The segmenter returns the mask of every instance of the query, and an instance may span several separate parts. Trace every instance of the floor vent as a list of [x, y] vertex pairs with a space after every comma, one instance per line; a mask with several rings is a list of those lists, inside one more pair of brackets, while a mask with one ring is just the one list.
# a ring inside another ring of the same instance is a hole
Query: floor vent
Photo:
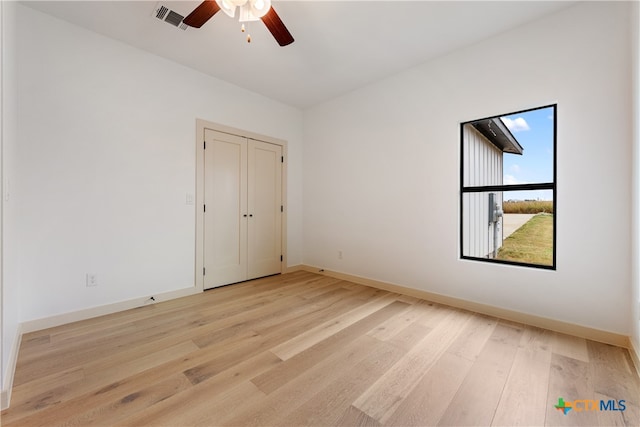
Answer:
[[184, 18], [184, 16], [170, 9], [164, 5], [160, 3], [158, 3], [154, 10], [152, 16], [173, 26], [182, 30], [187, 30], [188, 26], [182, 22]]

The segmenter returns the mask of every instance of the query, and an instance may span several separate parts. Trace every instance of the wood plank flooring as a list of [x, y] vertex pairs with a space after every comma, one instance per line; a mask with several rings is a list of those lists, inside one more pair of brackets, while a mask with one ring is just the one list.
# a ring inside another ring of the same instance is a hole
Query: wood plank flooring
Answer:
[[[196, 295], [24, 335], [16, 370], [11, 407], [0, 415], [2, 426], [287, 426], [572, 425], [640, 425], [640, 383], [626, 349], [543, 330], [306, 272], [297, 272], [220, 288]], [[581, 410], [590, 406], [584, 400], [624, 403], [625, 411]], [[576, 404], [566, 415], [555, 407], [559, 398]]]

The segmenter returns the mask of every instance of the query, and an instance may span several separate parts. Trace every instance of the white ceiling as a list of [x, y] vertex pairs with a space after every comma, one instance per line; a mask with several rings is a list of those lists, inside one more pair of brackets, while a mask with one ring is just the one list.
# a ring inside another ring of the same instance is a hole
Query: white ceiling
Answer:
[[[240, 31], [238, 22], [219, 12], [200, 29], [189, 28], [185, 32], [151, 16], [158, 1], [27, 1], [25, 5], [171, 60], [268, 97], [299, 108], [306, 108], [335, 97], [436, 57], [570, 6], [573, 2], [545, 1], [288, 1], [273, 0], [274, 7], [294, 37], [296, 42], [286, 47], [279, 47], [261, 21], [250, 25], [252, 43], [248, 44]], [[186, 15], [198, 5], [200, 1], [163, 1], [169, 8]]]

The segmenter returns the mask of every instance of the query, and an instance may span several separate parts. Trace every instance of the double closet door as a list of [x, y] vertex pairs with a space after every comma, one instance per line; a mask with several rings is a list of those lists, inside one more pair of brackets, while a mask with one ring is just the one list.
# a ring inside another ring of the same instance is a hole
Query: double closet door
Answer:
[[215, 287], [280, 273], [282, 258], [282, 146], [211, 130], [205, 129], [204, 171], [204, 290]]

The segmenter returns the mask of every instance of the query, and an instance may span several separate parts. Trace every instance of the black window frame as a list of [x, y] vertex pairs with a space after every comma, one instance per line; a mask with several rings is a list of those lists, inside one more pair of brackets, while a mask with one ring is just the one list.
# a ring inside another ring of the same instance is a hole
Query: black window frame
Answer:
[[[459, 219], [460, 247], [460, 259], [465, 260], [479, 261], [497, 264], [502, 264], [551, 270], [557, 270], [556, 258], [557, 254], [557, 143], [557, 103], [546, 105], [468, 121], [460, 123], [460, 215]], [[552, 265], [547, 265], [497, 259], [465, 255], [463, 250], [465, 237], [463, 227], [464, 195], [468, 193], [520, 191], [530, 191], [533, 190], [551, 190], [553, 195], [553, 244]], [[465, 125], [484, 120], [489, 120], [548, 108], [553, 108], [553, 182], [520, 184], [477, 186], [464, 186], [465, 169], [464, 130]]]

